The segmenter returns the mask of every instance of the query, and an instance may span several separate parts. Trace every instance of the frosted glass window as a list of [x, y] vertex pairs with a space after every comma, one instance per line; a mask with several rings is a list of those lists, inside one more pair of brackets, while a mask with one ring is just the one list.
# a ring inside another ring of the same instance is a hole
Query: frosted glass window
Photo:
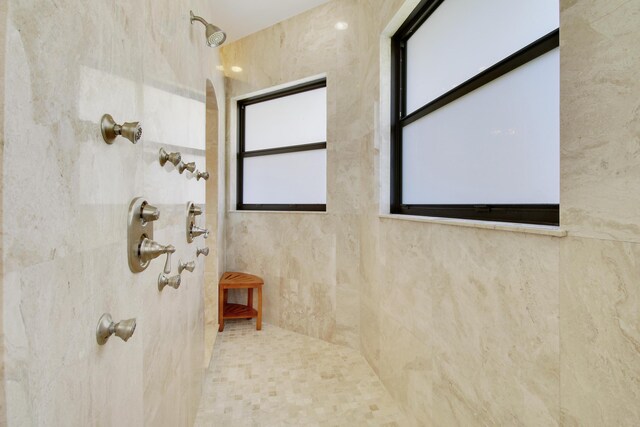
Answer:
[[558, 204], [559, 198], [559, 50], [555, 49], [403, 128], [403, 203], [410, 204]]
[[250, 157], [245, 159], [244, 168], [244, 204], [326, 204], [326, 150], [308, 151], [287, 153], [268, 156]]
[[326, 87], [321, 88], [246, 106], [245, 118], [246, 122], [245, 129], [245, 150], [248, 151], [326, 141]]
[[322, 79], [238, 101], [239, 138], [238, 142], [237, 209], [244, 210], [319, 211], [326, 211], [326, 132], [327, 125], [326, 100], [326, 79]]
[[445, 0], [406, 42], [406, 72], [408, 89], [406, 100], [408, 114], [441, 95], [547, 34], [559, 27], [559, 9], [558, 0]]
[[559, 0], [427, 0], [421, 2], [392, 38], [391, 97], [393, 115], [391, 126], [391, 177], [390, 212], [400, 214], [551, 225], [559, 225]]

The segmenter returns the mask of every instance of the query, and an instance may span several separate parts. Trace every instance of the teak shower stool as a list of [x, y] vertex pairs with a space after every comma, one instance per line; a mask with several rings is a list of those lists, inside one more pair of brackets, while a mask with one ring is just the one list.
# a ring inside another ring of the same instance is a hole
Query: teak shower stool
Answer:
[[[257, 318], [256, 325], [256, 330], [261, 330], [262, 318], [262, 293], [263, 279], [257, 276], [251, 274], [238, 272], [225, 272], [221, 278], [219, 284], [219, 332], [224, 331], [224, 319], [246, 319]], [[247, 305], [237, 304], [227, 302], [228, 289], [247, 289], [248, 294]], [[258, 295], [258, 299], [257, 310], [253, 308], [253, 289], [257, 287]]]

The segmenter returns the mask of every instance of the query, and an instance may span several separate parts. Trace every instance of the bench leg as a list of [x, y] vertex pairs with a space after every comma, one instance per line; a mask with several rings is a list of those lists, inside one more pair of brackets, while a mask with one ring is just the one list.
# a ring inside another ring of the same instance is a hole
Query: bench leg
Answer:
[[253, 308], [253, 288], [248, 288], [247, 306], [251, 308]]
[[221, 285], [219, 288], [219, 332], [222, 332], [224, 329], [224, 309], [225, 291], [224, 289]]
[[256, 325], [256, 329], [261, 331], [262, 327], [262, 286], [258, 286], [258, 305], [257, 309], [258, 315]]

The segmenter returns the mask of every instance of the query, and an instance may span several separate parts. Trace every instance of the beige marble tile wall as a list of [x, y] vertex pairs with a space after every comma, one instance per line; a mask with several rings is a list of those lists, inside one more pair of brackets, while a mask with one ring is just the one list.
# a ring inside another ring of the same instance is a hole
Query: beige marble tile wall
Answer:
[[363, 337], [363, 351], [393, 395], [415, 416], [421, 425], [553, 425], [558, 420], [558, 366], [559, 348], [558, 325], [558, 243], [556, 238], [515, 233], [410, 223], [384, 219], [378, 226], [375, 252], [380, 265], [374, 270], [379, 279], [371, 282], [370, 298], [364, 298], [363, 309], [369, 319]]
[[[0, 177], [2, 177], [4, 150], [4, 117], [5, 103], [4, 99], [5, 53], [4, 49], [6, 32], [5, 30], [7, 21], [7, 2], [0, 3]], [[3, 305], [3, 287], [4, 283], [3, 276], [4, 262], [3, 239], [0, 238], [0, 425], [6, 425], [6, 411], [4, 363], [4, 352]], [[3, 213], [2, 202], [2, 185], [0, 181], [0, 223], [2, 220]]]
[[[337, 0], [223, 48], [224, 66], [240, 65], [242, 74], [227, 73], [227, 98], [326, 71], [328, 80], [328, 215], [245, 213], [228, 213], [227, 258], [228, 266], [264, 275], [267, 320], [296, 331], [353, 346], [355, 341], [389, 390], [419, 425], [637, 425], [640, 421], [640, 339], [637, 205], [640, 183], [638, 141], [640, 98], [635, 71], [639, 66], [640, 8], [637, 2], [561, 1], [562, 156], [561, 223], [570, 236], [565, 238], [380, 218], [380, 174], [387, 166], [380, 150], [386, 142], [382, 117], [380, 35], [402, 5], [415, 2]], [[339, 20], [350, 23], [347, 31], [336, 32], [332, 25]]]
[[560, 256], [560, 327], [561, 347], [560, 382], [562, 422], [566, 425], [640, 425], [640, 234], [640, 98], [640, 81], [636, 75], [640, 64], [640, 4], [636, 1], [561, 1], [561, 223], [570, 231], [570, 237], [562, 241]]
[[[327, 170], [327, 213], [268, 213], [232, 212], [228, 214], [226, 232], [227, 269], [252, 272], [264, 278], [264, 316], [266, 321], [289, 329], [353, 347], [358, 348], [360, 274], [359, 255], [359, 213], [361, 201], [360, 145], [367, 130], [366, 122], [355, 112], [345, 117], [347, 111], [360, 105], [358, 97], [337, 96], [344, 91], [355, 93], [349, 75], [361, 68], [355, 56], [340, 52], [351, 52], [353, 39], [333, 29], [338, 16], [346, 12], [347, 3], [334, 1], [222, 48], [222, 55], [227, 77], [227, 99], [277, 85], [323, 73], [327, 74], [328, 93]], [[342, 125], [351, 126], [353, 131], [347, 134], [341, 131]], [[231, 65], [243, 68], [241, 73], [230, 72]], [[227, 159], [227, 165], [236, 160], [231, 152]]]
[[[190, 425], [201, 393], [203, 345], [203, 263], [201, 257], [194, 273], [184, 273], [181, 289], [158, 292], [156, 282], [165, 260], [154, 260], [144, 273], [130, 273], [126, 255], [126, 226], [128, 205], [134, 196], [144, 196], [162, 210], [154, 235], [158, 242], [175, 244], [174, 275], [179, 261], [195, 258], [195, 244], [187, 246], [184, 226], [186, 201], [205, 202], [205, 184], [157, 163], [157, 152], [161, 146], [182, 151], [185, 160], [195, 160], [201, 169], [205, 164], [205, 82], [208, 77], [223, 92], [222, 76], [215, 74], [217, 52], [205, 46], [204, 28], [189, 25], [189, 6], [168, 0], [135, 2], [89, 2], [70, 0], [53, 2], [9, 0], [6, 40], [3, 206], [11, 206], [12, 213], [3, 217], [5, 376], [8, 425], [85, 426], [89, 425], [158, 426]], [[103, 113], [111, 113], [117, 121], [141, 120], [144, 130], [144, 142], [134, 145], [121, 138], [109, 147], [101, 139], [98, 122]], [[102, 312], [111, 312], [116, 320], [136, 316], [137, 330], [127, 344], [114, 337], [103, 347], [95, 343], [95, 326]], [[209, 2], [197, 1], [190, 5], [205, 16], [216, 16]]]

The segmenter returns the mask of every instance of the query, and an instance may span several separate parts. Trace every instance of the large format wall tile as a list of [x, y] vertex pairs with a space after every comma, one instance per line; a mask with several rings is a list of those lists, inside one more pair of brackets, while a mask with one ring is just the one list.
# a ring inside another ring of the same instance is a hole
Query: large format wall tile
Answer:
[[[558, 318], [558, 239], [484, 230], [467, 230], [456, 228], [435, 235], [432, 241], [437, 264], [433, 269], [433, 344], [438, 362], [434, 391], [434, 415], [436, 419], [474, 420], [479, 423], [495, 424], [550, 425], [557, 424], [559, 415], [558, 399], [559, 353]], [[455, 248], [445, 242], [465, 242]], [[454, 257], [456, 268], [451, 268]]]
[[[177, 249], [172, 266], [175, 275], [178, 259], [194, 259], [195, 245], [187, 245], [185, 237], [185, 208], [187, 200], [205, 203], [205, 185], [187, 174], [181, 176], [170, 167], [161, 168], [157, 161], [160, 146], [179, 151], [205, 169], [205, 81], [210, 78], [223, 94], [223, 77], [210, 67], [217, 62], [217, 52], [206, 47], [202, 28], [189, 25], [189, 9], [179, 2], [161, 1], [90, 3], [74, 0], [51, 2], [11, 0], [2, 3], [3, 17], [8, 3], [8, 20], [2, 19], [2, 59], [6, 71], [2, 136], [4, 153], [2, 177], [4, 206], [11, 205], [13, 214], [2, 217], [3, 277], [3, 319], [7, 388], [7, 424], [80, 426], [93, 425], [188, 425], [195, 415], [201, 390], [204, 347], [203, 285], [204, 269], [200, 258], [195, 272], [184, 276], [181, 289], [157, 291], [157, 279], [165, 258], [154, 260], [144, 273], [132, 274], [126, 258], [127, 212], [132, 197], [143, 196], [162, 210], [153, 237], [162, 244], [172, 243]], [[144, 131], [142, 142], [134, 145], [120, 137], [112, 146], [103, 143], [98, 122], [103, 113], [111, 113], [117, 122], [140, 120]], [[137, 317], [136, 334], [126, 343], [114, 337], [103, 347], [95, 343], [95, 325], [103, 312], [110, 312], [116, 320]], [[215, 14], [205, 1], [198, 1], [192, 6], [206, 16]]]
[[[631, 399], [636, 398], [633, 348], [637, 327], [632, 316], [633, 292], [627, 286], [640, 276], [630, 256], [621, 249], [609, 249], [612, 261], [589, 260], [590, 252], [575, 247], [577, 241], [530, 234], [426, 224], [377, 217], [387, 185], [378, 178], [386, 168], [387, 123], [384, 114], [390, 85], [379, 78], [388, 75], [380, 37], [390, 21], [401, 22], [395, 11], [409, 12], [418, 1], [337, 0], [224, 47], [224, 66], [242, 65], [243, 73], [227, 73], [228, 98], [323, 72], [328, 78], [328, 214], [301, 219], [299, 214], [230, 213], [227, 233], [229, 265], [265, 274], [265, 317], [283, 327], [348, 345], [356, 341], [365, 358], [418, 425], [533, 425], [582, 424], [636, 424], [639, 418]], [[626, 1], [561, 0], [561, 224], [574, 236], [640, 242], [637, 212], [640, 178], [638, 171], [638, 82], [634, 70], [638, 68], [638, 3]], [[565, 294], [579, 288], [586, 272], [610, 286], [581, 291], [585, 301], [574, 301]], [[613, 285], [612, 264], [625, 272], [626, 294]], [[605, 297], [628, 295], [627, 303], [608, 308]], [[347, 31], [334, 31], [334, 22], [348, 22]], [[585, 247], [609, 244], [584, 240]], [[590, 406], [582, 416], [583, 401]], [[584, 374], [593, 363], [597, 369]]]
[[637, 47], [640, 43], [640, 5], [637, 1], [619, 2], [563, 2], [561, 21], [561, 185], [561, 222], [573, 235], [640, 242], [640, 223], [637, 218], [640, 199], [640, 170], [637, 166], [640, 159], [638, 147], [640, 140], [640, 81], [637, 77], [640, 60]]
[[431, 343], [418, 339], [413, 335], [401, 324], [390, 318], [385, 318], [381, 323], [381, 330], [380, 339], [382, 343], [380, 354], [380, 378], [391, 394], [405, 409], [415, 426], [434, 424], [433, 416], [435, 412], [433, 391], [434, 373], [433, 353]]
[[561, 247], [561, 279], [560, 296], [561, 318], [561, 391], [562, 417], [565, 425], [598, 426], [606, 425], [629, 426], [637, 425], [640, 418], [640, 319], [640, 244], [577, 238], [565, 239]]
[[[423, 358], [433, 362], [433, 369], [429, 371], [429, 389], [433, 388], [433, 406], [426, 410], [411, 406], [410, 412], [423, 423], [467, 425], [473, 421], [490, 424], [508, 424], [515, 421], [524, 425], [550, 425], [559, 423], [558, 395], [559, 358], [558, 313], [558, 240], [551, 237], [543, 238], [514, 233], [382, 220], [380, 258], [384, 260], [382, 291], [380, 307], [381, 325], [392, 324], [402, 325], [400, 333], [412, 342], [400, 357]], [[391, 389], [409, 386], [408, 381], [400, 381], [397, 375], [385, 374], [385, 363], [381, 365], [381, 379]], [[381, 353], [396, 352], [398, 346], [383, 335]], [[465, 242], [455, 247], [447, 242]], [[454, 258], [456, 268], [450, 268]]]

